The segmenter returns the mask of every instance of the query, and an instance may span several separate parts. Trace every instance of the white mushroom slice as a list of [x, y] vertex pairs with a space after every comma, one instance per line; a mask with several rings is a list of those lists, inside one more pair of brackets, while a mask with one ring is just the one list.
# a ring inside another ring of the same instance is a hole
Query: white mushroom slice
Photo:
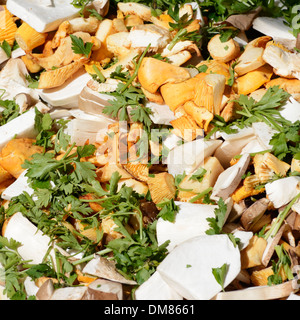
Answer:
[[279, 111], [282, 117], [286, 118], [285, 119], [294, 123], [300, 119], [300, 102], [296, 101], [293, 97], [289, 97], [291, 98], [281, 107]]
[[240, 139], [245, 139], [249, 137], [254, 137], [254, 132], [253, 128], [249, 127], [244, 127], [246, 128], [241, 129], [235, 126], [232, 126], [232, 130], [233, 129], [238, 131], [235, 133], [228, 134], [224, 132], [220, 132], [220, 136], [226, 141], [232, 141]]
[[15, 0], [7, 0], [7, 9], [14, 15], [18, 17], [22, 20], [26, 22], [33, 28], [40, 33], [52, 31], [56, 30], [63, 21], [68, 20], [74, 17], [79, 15], [79, 9], [74, 7], [70, 2], [66, 1], [55, 1], [54, 5], [48, 0], [42, 0], [38, 1], [26, 0], [21, 1]]
[[158, 272], [155, 272], [149, 279], [140, 286], [138, 288], [135, 292], [135, 299], [138, 300], [147, 300], [151, 301], [166, 300], [183, 300], [183, 297], [181, 296], [164, 281]]
[[11, 58], [15, 59], [23, 56], [27, 54], [26, 53], [23, 49], [19, 47], [19, 48], [16, 49], [12, 51]]
[[68, 134], [71, 138], [71, 143], [76, 143], [76, 145], [81, 146], [85, 145], [87, 141], [92, 144], [98, 141], [99, 133], [100, 135], [104, 129], [105, 131], [112, 122], [113, 121], [108, 121], [108, 119], [104, 117], [101, 118], [99, 117], [98, 121], [94, 120], [80, 119], [74, 119], [69, 122], [68, 123], [64, 133]]
[[37, 286], [32, 278], [28, 276], [25, 280], [24, 282], [24, 286], [26, 293], [28, 297], [31, 296], [35, 296], [38, 291], [39, 291], [39, 287]]
[[32, 98], [29, 94], [25, 93], [18, 93], [15, 97], [15, 101], [17, 105], [18, 105], [20, 109], [20, 113], [24, 113], [27, 109], [33, 106], [37, 101]]
[[89, 113], [97, 115], [101, 115], [106, 118], [111, 119], [110, 116], [107, 115], [103, 113], [102, 112], [105, 106], [111, 105], [109, 101], [113, 101], [114, 97], [110, 95], [97, 92], [97, 91], [93, 90], [87, 86], [85, 86], [81, 92], [79, 97], [78, 104], [79, 109], [87, 113]]
[[[213, 187], [218, 177], [224, 170], [218, 159], [215, 157], [207, 157], [201, 165], [195, 171], [183, 178], [183, 179], [179, 185], [180, 190], [188, 190], [187, 193], [192, 192], [190, 193], [198, 194], [204, 192], [208, 189]], [[203, 176], [200, 181], [192, 179], [195, 177], [192, 177], [200, 170], [205, 170]], [[181, 192], [179, 192], [178, 197], [180, 200], [181, 196]], [[183, 195], [185, 192], [183, 191]]]
[[273, 67], [275, 74], [283, 77], [300, 79], [300, 53], [294, 53], [286, 51], [279, 47], [275, 45], [268, 45], [265, 50], [263, 56], [264, 61]]
[[182, 174], [185, 172], [187, 175], [190, 174], [196, 170], [204, 160], [207, 157], [211, 156], [215, 151], [223, 142], [220, 140], [212, 140], [206, 141], [203, 139], [199, 139], [189, 142], [185, 143], [171, 150], [166, 160], [166, 164], [168, 165], [168, 172], [174, 176], [178, 174]]
[[249, 232], [240, 230], [237, 230], [233, 232], [234, 237], [239, 240], [238, 246], [240, 251], [241, 251], [246, 248], [249, 244], [250, 241], [253, 236], [253, 232]]
[[239, 160], [236, 164], [232, 166], [227, 169], [222, 173], [220, 175], [217, 180], [213, 190], [211, 198], [216, 199], [220, 198], [227, 199], [236, 189], [240, 183], [242, 179], [242, 177], [245, 173], [248, 168], [251, 159], [250, 154], [244, 154]]
[[267, 286], [260, 286], [248, 288], [242, 290], [238, 290], [226, 292], [221, 292], [216, 295], [212, 300], [254, 300], [258, 301], [263, 300], [275, 300], [285, 298], [291, 294], [297, 291], [298, 285], [294, 282], [297, 280], [292, 280], [279, 285]]
[[266, 184], [265, 189], [266, 189], [266, 193], [268, 197], [273, 204], [275, 208], [279, 208], [289, 203], [292, 199], [296, 197], [299, 192], [299, 190], [298, 186], [300, 181], [300, 177], [295, 176], [291, 176], [293, 177], [290, 177], [279, 179], [273, 182]]
[[49, 254], [53, 260], [56, 266], [56, 260], [55, 256], [54, 247], [58, 249], [62, 253], [67, 256], [68, 254], [54, 244], [52, 244], [51, 239], [40, 230], [32, 223], [28, 219], [24, 217], [22, 213], [18, 212], [13, 215], [9, 220], [5, 229], [4, 236], [9, 239], [13, 239], [21, 243], [23, 245], [18, 248], [18, 252], [24, 260], [30, 260], [32, 264], [38, 264], [42, 263], [49, 252]]
[[3, 79], [7, 78], [8, 79], [13, 79], [13, 81], [25, 87], [29, 86], [28, 85], [28, 82], [26, 78], [28, 76], [28, 72], [26, 67], [24, 63], [21, 59], [10, 59], [0, 73], [0, 77]]
[[131, 44], [132, 48], [144, 50], [151, 43], [149, 50], [155, 52], [166, 47], [170, 43], [171, 39], [171, 35], [169, 31], [157, 26], [153, 24], [147, 24], [143, 25], [133, 26], [128, 36], [128, 40]]
[[293, 300], [300, 300], [300, 296], [298, 294], [292, 293], [291, 293], [287, 299], [288, 301]]
[[170, 122], [176, 119], [175, 115], [174, 114], [167, 105], [159, 105], [155, 103], [151, 102], [147, 103], [146, 102], [146, 107], [147, 107], [151, 109], [152, 113], [150, 116], [150, 117], [153, 122], [153, 123], [163, 125], [171, 125]]
[[272, 149], [272, 147], [270, 144], [270, 142], [275, 134], [278, 132], [270, 127], [270, 126], [263, 122], [256, 122], [254, 123], [253, 123], [252, 127], [257, 138], [261, 145], [265, 147], [266, 150]]
[[300, 215], [300, 202], [297, 203], [292, 206], [292, 210]]
[[38, 100], [39, 97], [35, 89], [28, 88], [28, 82], [26, 78], [28, 74], [27, 68], [22, 60], [17, 58], [18, 59], [11, 59], [7, 62], [3, 68], [0, 73], [0, 86], [3, 91], [1, 94], [1, 99], [4, 100], [8, 99], [9, 100], [13, 100], [18, 93], [24, 93], [30, 95], [34, 100]]
[[267, 150], [264, 145], [262, 145], [259, 139], [255, 137], [242, 149], [241, 154], [241, 155], [248, 154], [257, 153], [262, 152]]
[[32, 195], [34, 191], [29, 185], [27, 181], [29, 179], [25, 176], [27, 173], [26, 169], [19, 177], [17, 180], [4, 190], [1, 196], [3, 200], [11, 201], [11, 199], [18, 196], [24, 192], [26, 192], [30, 195]]
[[175, 248], [164, 260], [157, 269], [164, 281], [186, 299], [191, 300], [208, 300], [213, 298], [216, 294], [222, 290], [221, 286], [216, 280], [212, 272], [214, 268], [220, 268], [224, 265], [228, 266], [224, 284], [224, 288], [233, 281], [241, 270], [240, 255], [239, 247], [235, 247], [227, 235], [203, 235], [186, 241]]
[[268, 36], [272, 37], [274, 41], [281, 43], [289, 49], [292, 50], [296, 47], [296, 39], [292, 33], [290, 28], [286, 25], [283, 18], [261, 17], [257, 17], [253, 22], [253, 29], [254, 29]]
[[243, 138], [231, 140], [227, 140], [222, 143], [216, 150], [214, 154], [214, 155], [220, 162], [224, 169], [227, 169], [230, 165], [231, 160], [237, 155], [241, 154], [244, 147], [254, 139], [254, 137], [252, 136], [248, 136]]
[[37, 90], [41, 98], [46, 102], [55, 107], [74, 108], [78, 108], [78, 98], [80, 93], [87, 83], [92, 77], [87, 73], [86, 73], [84, 69], [80, 69], [78, 72], [65, 82], [65, 84], [57, 88], [51, 89]]
[[168, 151], [170, 151], [183, 143], [183, 140], [171, 131], [170, 132], [165, 138], [164, 136], [162, 143], [163, 147], [167, 148]]
[[22, 138], [36, 138], [37, 133], [34, 127], [35, 121], [35, 110], [31, 108], [28, 112], [24, 113], [6, 124], [0, 127], [0, 150], [11, 140], [15, 137]]
[[62, 300], [66, 301], [79, 300], [83, 300], [83, 298], [85, 294], [88, 289], [86, 286], [79, 286], [77, 287], [69, 287], [56, 289], [50, 299], [51, 300]]
[[[205, 235], [207, 230], [210, 229], [209, 223], [206, 219], [215, 217], [214, 211], [219, 207], [217, 206], [191, 203], [175, 202], [175, 204], [179, 206], [179, 211], [176, 216], [175, 222], [174, 223], [166, 221], [161, 218], [158, 219], [156, 232], [157, 236], [158, 244], [161, 245], [169, 240], [170, 242], [167, 248], [170, 253], [175, 247], [179, 245], [185, 241], [198, 236]], [[229, 203], [228, 210], [228, 215], [230, 211], [232, 206]]]
[[101, 278], [125, 284], [131, 285], [135, 285], [137, 283], [134, 281], [125, 279], [116, 269], [115, 264], [111, 261], [99, 256], [96, 256], [95, 258], [88, 262], [82, 271], [84, 273], [96, 276], [100, 278]]

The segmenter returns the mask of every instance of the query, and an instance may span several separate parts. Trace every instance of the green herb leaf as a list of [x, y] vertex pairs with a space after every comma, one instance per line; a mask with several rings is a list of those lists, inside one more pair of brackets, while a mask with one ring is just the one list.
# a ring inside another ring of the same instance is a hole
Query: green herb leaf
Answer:
[[12, 50], [10, 45], [9, 44], [5, 39], [0, 45], [1, 48], [3, 49], [9, 59], [11, 56]]
[[172, 200], [165, 201], [158, 204], [157, 207], [161, 209], [158, 215], [159, 218], [160, 216], [163, 220], [173, 222], [175, 221], [177, 213], [179, 212], [179, 207], [175, 204], [174, 199], [170, 199]]
[[209, 235], [221, 234], [223, 226], [225, 221], [227, 210], [227, 206], [222, 198], [220, 198], [218, 202], [218, 209], [217, 207], [214, 211], [215, 215], [215, 218], [207, 218], [207, 222], [208, 221], [211, 228], [205, 232]]
[[228, 267], [230, 267], [226, 264], [225, 263], [222, 267], [218, 268], [214, 268], [213, 267], [212, 272], [215, 278], [218, 283], [222, 288], [223, 292], [224, 290], [224, 284], [226, 276], [228, 271]]
[[72, 40], [72, 49], [75, 54], [81, 54], [88, 58], [91, 52], [93, 45], [93, 43], [89, 42], [84, 43], [83, 39], [74, 35], [71, 34], [70, 36]]

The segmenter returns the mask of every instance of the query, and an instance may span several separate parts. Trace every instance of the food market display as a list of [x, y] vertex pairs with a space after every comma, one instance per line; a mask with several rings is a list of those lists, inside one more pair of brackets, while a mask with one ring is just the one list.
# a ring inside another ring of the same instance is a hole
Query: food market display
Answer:
[[276, 300], [280, 299], [299, 300], [300, 248], [300, 14], [295, 0], [211, 1], [172, 1], [64, 0], [7, 0], [0, 4], [0, 300]]

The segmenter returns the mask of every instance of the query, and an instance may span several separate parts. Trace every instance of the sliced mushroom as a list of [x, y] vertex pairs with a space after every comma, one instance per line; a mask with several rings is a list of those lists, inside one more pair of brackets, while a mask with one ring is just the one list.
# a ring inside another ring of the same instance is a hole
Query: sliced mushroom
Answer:
[[276, 45], [270, 45], [266, 47], [263, 55], [263, 59], [274, 68], [274, 73], [282, 77], [291, 78], [296, 78], [300, 80], [300, 53], [292, 53]]
[[223, 143], [219, 140], [212, 140], [206, 141], [203, 139], [199, 139], [191, 142], [188, 142], [174, 148], [170, 151], [168, 156], [166, 160], [166, 164], [168, 165], [168, 172], [175, 176], [175, 175], [179, 174], [183, 174], [184, 172], [188, 175], [195, 171], [200, 165], [206, 157], [212, 156], [216, 149]]
[[267, 266], [271, 259], [274, 252], [275, 247], [277, 246], [288, 224], [284, 223], [277, 233], [278, 234], [270, 236], [267, 240], [267, 247], [266, 247], [262, 257], [262, 264], [265, 266]]
[[271, 38], [270, 37], [262, 36], [264, 37], [257, 38], [252, 41], [246, 45], [245, 51], [242, 54], [237, 60], [238, 63], [235, 68], [235, 72], [240, 76], [241, 76], [249, 72], [257, 69], [261, 67], [266, 64], [265, 60], [263, 58], [265, 47], [267, 42], [271, 40]]
[[291, 201], [299, 192], [297, 188], [298, 185], [300, 181], [300, 177], [292, 176], [291, 177], [283, 178], [270, 183], [266, 184], [266, 192], [268, 197], [273, 204], [276, 209], [281, 207], [285, 205]]
[[82, 300], [123, 300], [123, 291], [122, 284], [116, 282], [104, 280], [105, 279], [98, 279], [89, 284], [87, 290], [82, 298]]
[[50, 300], [53, 294], [55, 289], [54, 288], [53, 282], [51, 279], [47, 279], [49, 280], [45, 281], [39, 289], [36, 295], [37, 300]]
[[131, 29], [128, 37], [128, 41], [130, 41], [132, 48], [138, 49], [142, 51], [151, 43], [149, 50], [153, 52], [156, 52], [165, 48], [171, 40], [171, 35], [169, 31], [157, 26], [153, 24], [147, 24], [135, 26]]
[[135, 292], [135, 299], [138, 300], [180, 300], [184, 299], [164, 281], [158, 272], [155, 272], [149, 279], [140, 286], [139, 286]]
[[[23, 244], [18, 250], [21, 257], [25, 260], [31, 260], [33, 264], [39, 264], [43, 262], [45, 255], [49, 253], [53, 259], [56, 268], [54, 246], [54, 244], [51, 248], [51, 239], [40, 230], [26, 218], [24, 217], [22, 213], [18, 212], [13, 215], [10, 219], [6, 227], [4, 236], [9, 239], [13, 239]], [[56, 246], [55, 246], [60, 252], [66, 256], [69, 255], [63, 250]]]
[[92, 9], [94, 9], [103, 17], [105, 17], [108, 13], [110, 5], [110, 0], [93, 0], [91, 4]]
[[130, 285], [134, 285], [137, 283], [134, 281], [125, 279], [121, 274], [117, 272], [114, 262], [108, 260], [102, 257], [98, 256], [97, 255], [94, 259], [87, 263], [85, 267], [83, 269], [83, 273], [84, 273], [96, 276], [100, 278], [107, 279], [107, 280], [116, 281], [116, 282]]
[[263, 198], [257, 201], [252, 205], [242, 214], [241, 219], [241, 223], [245, 230], [251, 230], [252, 226], [263, 216], [268, 209], [270, 201], [265, 198]]
[[[241, 270], [240, 259], [240, 252], [238, 248], [234, 246], [227, 235], [202, 235], [186, 241], [175, 247], [158, 267], [157, 269], [164, 281], [186, 299], [195, 300], [208, 300], [213, 298], [216, 294], [222, 290], [221, 286], [216, 280], [212, 272], [212, 268], [221, 268], [225, 263], [228, 267], [224, 283], [224, 288], [234, 280]], [[214, 252], [218, 252], [218, 254], [211, 254]]]
[[220, 35], [216, 35], [209, 41], [208, 46], [208, 50], [213, 59], [226, 63], [237, 58], [240, 53], [240, 47], [238, 43], [233, 39], [223, 42], [220, 40], [221, 36]]
[[250, 161], [250, 154], [245, 154], [236, 164], [230, 167], [220, 174], [216, 183], [212, 194], [212, 198], [220, 198], [227, 199], [236, 189], [239, 185], [242, 180], [242, 177], [245, 173], [249, 165]]
[[295, 280], [289, 281], [282, 284], [277, 285], [273, 286], [264, 286], [247, 288], [242, 290], [238, 290], [226, 292], [221, 292], [216, 295], [212, 300], [257, 300], [255, 301], [262, 300], [273, 300], [285, 298], [289, 296], [293, 293], [297, 291], [297, 285], [295, 285]]
[[20, 93], [15, 96], [15, 101], [18, 105], [20, 107], [20, 111], [21, 113], [25, 112], [28, 108], [32, 107], [37, 101], [35, 98], [30, 95], [26, 93]]

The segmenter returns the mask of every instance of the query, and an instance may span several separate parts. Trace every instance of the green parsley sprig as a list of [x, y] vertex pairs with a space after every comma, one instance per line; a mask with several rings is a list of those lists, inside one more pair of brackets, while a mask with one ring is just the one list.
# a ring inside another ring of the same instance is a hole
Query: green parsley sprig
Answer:
[[91, 52], [93, 45], [93, 43], [89, 42], [84, 43], [83, 39], [74, 35], [71, 34], [70, 36], [72, 41], [72, 49], [75, 54], [81, 54], [88, 58]]
[[129, 72], [122, 72], [122, 69], [120, 68], [114, 73], [111, 76], [118, 79], [122, 81], [118, 86], [116, 91], [109, 94], [115, 98], [109, 101], [110, 104], [103, 109], [103, 113], [108, 114], [122, 121], [127, 121], [131, 117], [134, 122], [139, 122], [144, 124], [146, 130], [150, 131], [149, 130], [152, 124], [150, 116], [152, 112], [150, 108], [145, 107], [146, 98], [142, 90], [138, 87], [132, 84], [136, 78], [143, 59], [146, 55], [149, 49], [151, 44], [150, 43], [138, 60], [138, 62], [133, 61], [135, 66], [134, 73], [130, 76]]

